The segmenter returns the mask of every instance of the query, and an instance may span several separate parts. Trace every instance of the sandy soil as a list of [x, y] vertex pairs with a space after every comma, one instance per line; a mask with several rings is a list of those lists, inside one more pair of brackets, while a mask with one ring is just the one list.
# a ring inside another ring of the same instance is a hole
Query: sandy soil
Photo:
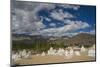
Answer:
[[27, 59], [23, 59], [16, 62], [17, 64], [21, 65], [34, 64], [39, 64], [52, 63], [57, 63], [66, 62], [70, 62], [83, 61], [92, 61], [96, 59], [93, 57], [91, 57], [83, 55], [81, 56], [75, 56], [71, 57], [70, 55], [70, 57], [62, 56], [32, 56], [31, 58]]

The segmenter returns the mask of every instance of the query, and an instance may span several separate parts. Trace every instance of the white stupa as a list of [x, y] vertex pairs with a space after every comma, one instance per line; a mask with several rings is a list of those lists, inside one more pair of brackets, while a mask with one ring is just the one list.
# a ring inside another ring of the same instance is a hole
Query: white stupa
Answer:
[[74, 50], [71, 48], [69, 52], [70, 56], [73, 56], [74, 54]]
[[68, 50], [65, 50], [65, 56], [68, 56], [69, 54]]
[[46, 55], [45, 52], [42, 52], [41, 56], [45, 56]]
[[64, 51], [65, 53], [64, 49], [59, 48], [58, 52], [57, 50], [57, 55], [60, 55], [61, 56], [65, 54]]
[[16, 54], [12, 54], [12, 60], [15, 62], [17, 59]]
[[55, 54], [56, 50], [55, 50], [51, 47], [48, 51], [48, 53], [46, 54], [51, 55], [57, 55]]
[[95, 43], [88, 51], [88, 56], [95, 57]]
[[73, 53], [77, 56], [80, 56], [80, 54], [81, 56], [80, 51], [76, 51]]
[[57, 55], [57, 52], [56, 54], [57, 50], [55, 48], [53, 51], [54, 56], [55, 55]]
[[96, 47], [95, 43], [92, 47], [94, 50]]
[[17, 52], [16, 54], [12, 54], [12, 60], [15, 62], [21, 59], [19, 54]]
[[63, 49], [61, 49], [62, 55], [65, 55], [65, 50]]
[[89, 49], [88, 54], [88, 56], [95, 57], [95, 49]]
[[26, 50], [24, 49], [21, 53], [22, 58], [24, 58], [24, 57], [26, 54]]
[[73, 57], [74, 52], [72, 48], [70, 51], [66, 50], [65, 49], [65, 54], [66, 58], [64, 59], [69, 59]]
[[81, 52], [85, 52], [86, 50], [84, 46], [81, 47]]
[[28, 51], [24, 57], [25, 58], [30, 58], [31, 52], [30, 50], [29, 53]]
[[48, 53], [48, 55], [52, 55], [53, 48], [51, 47], [48, 51], [47, 55]]

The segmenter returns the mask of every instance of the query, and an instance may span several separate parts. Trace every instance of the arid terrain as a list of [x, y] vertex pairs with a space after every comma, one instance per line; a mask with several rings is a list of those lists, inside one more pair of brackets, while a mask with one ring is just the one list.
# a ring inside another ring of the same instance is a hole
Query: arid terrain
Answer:
[[94, 61], [96, 59], [94, 57], [84, 56], [75, 56], [71, 58], [68, 59], [66, 56], [32, 56], [32, 58], [28, 59], [23, 59], [16, 62], [16, 64], [22, 65], [33, 64], [39, 64], [52, 63], [57, 63], [68, 62], [72, 62], [85, 61]]

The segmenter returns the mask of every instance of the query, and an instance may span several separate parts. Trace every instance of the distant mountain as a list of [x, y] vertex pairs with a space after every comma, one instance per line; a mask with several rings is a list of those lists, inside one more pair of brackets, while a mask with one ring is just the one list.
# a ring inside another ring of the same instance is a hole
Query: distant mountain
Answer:
[[67, 39], [71, 37], [65, 36], [58, 37], [56, 36], [48, 36], [36, 35], [32, 35], [20, 34], [12, 34], [12, 40], [18, 40], [31, 39], [45, 39], [52, 40], [63, 39]]
[[37, 52], [48, 51], [46, 50], [50, 49], [50, 47], [57, 48], [55, 49], [61, 48], [65, 48], [69, 46], [77, 46], [81, 47], [83, 45], [86, 47], [91, 47], [94, 43], [95, 45], [95, 35], [93, 35], [85, 33], [81, 33], [72, 37], [65, 36], [59, 37], [49, 36], [45, 37], [40, 35], [36, 35], [32, 36], [34, 35], [19, 34], [12, 34], [12, 49], [15, 50], [30, 49], [31, 49]]
[[77, 35], [72, 37], [67, 40], [66, 39], [67, 44], [69, 44], [73, 45], [73, 44], [77, 46], [78, 45], [87, 45], [85, 46], [89, 45], [87, 46], [95, 44], [95, 35], [90, 34], [86, 33], [81, 33]]
[[63, 36], [60, 38], [65, 39], [69, 39], [71, 37], [67, 36]]
[[12, 40], [23, 40], [28, 39], [26, 40], [38, 39], [45, 38], [43, 36], [39, 35], [33, 35], [35, 36], [31, 35], [21, 34], [12, 34]]
[[46, 41], [54, 44], [63, 45], [61, 44], [69, 45], [73, 45], [77, 46], [82, 45], [87, 45], [85, 46], [89, 45], [88, 46], [95, 44], [95, 35], [90, 34], [86, 33], [80, 33], [72, 37], [64, 36], [60, 37], [48, 36], [48, 37], [40, 35], [33, 35], [35, 36], [31, 35], [19, 34], [13, 34], [12, 36], [12, 40], [16, 41], [20, 41], [21, 40], [22, 41], [23, 39], [23, 43], [25, 41], [30, 41], [28, 42], [33, 41]]

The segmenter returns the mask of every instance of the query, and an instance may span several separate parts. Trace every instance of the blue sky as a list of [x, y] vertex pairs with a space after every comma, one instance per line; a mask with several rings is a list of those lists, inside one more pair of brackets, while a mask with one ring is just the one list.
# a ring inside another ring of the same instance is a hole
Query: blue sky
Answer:
[[38, 35], [53, 36], [72, 36], [76, 35], [80, 33], [86, 33], [95, 34], [96, 17], [96, 7], [94, 6], [78, 5], [62, 4], [49, 3], [45, 3], [23, 2], [18, 1], [13, 3], [16, 3], [11, 6], [13, 6], [12, 9], [12, 32], [18, 34], [23, 34], [36, 35], [40, 34]]

